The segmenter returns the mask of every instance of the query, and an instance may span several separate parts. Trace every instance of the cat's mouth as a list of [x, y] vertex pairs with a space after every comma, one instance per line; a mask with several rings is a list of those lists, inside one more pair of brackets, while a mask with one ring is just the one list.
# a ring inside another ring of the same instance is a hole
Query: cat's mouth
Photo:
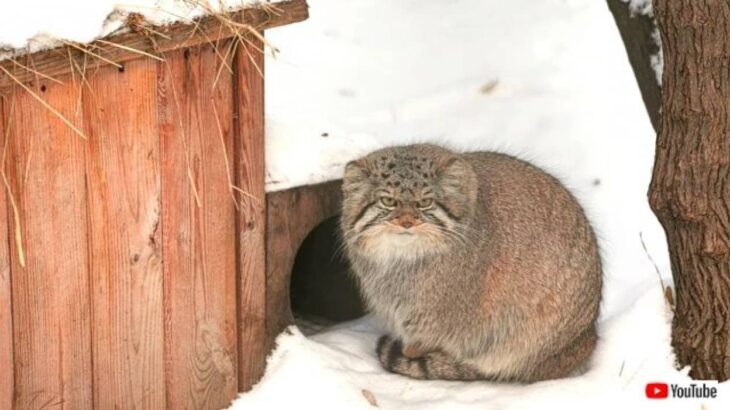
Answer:
[[415, 235], [419, 233], [423, 228], [423, 224], [420, 222], [406, 227], [396, 223], [388, 222], [386, 225], [386, 232], [393, 234], [400, 235]]
[[442, 247], [436, 234], [428, 230], [428, 225], [424, 224], [416, 227], [406, 228], [399, 226], [387, 225], [383, 226], [371, 235], [367, 235], [361, 243], [361, 249], [378, 258], [389, 258], [393, 257], [402, 258], [409, 258], [415, 255], [424, 255], [428, 253], [440, 251]]
[[398, 227], [391, 227], [385, 231], [383, 239], [388, 237], [395, 241], [390, 244], [393, 245], [401, 245], [413, 243], [415, 241], [420, 241], [423, 237], [423, 232], [419, 229], [408, 228]]
[[417, 246], [423, 250], [437, 244], [432, 242], [438, 239], [438, 234], [426, 223], [420, 223], [416, 225], [407, 227], [392, 223], [387, 222], [382, 224], [374, 226], [371, 231], [363, 235], [361, 244], [364, 248], [368, 248], [372, 251], [376, 250], [386, 253], [404, 249], [410, 249], [409, 247]]
[[389, 226], [389, 229], [386, 230], [387, 234], [394, 235], [398, 237], [414, 237], [420, 235], [419, 229], [410, 228], [406, 228], [398, 226]]

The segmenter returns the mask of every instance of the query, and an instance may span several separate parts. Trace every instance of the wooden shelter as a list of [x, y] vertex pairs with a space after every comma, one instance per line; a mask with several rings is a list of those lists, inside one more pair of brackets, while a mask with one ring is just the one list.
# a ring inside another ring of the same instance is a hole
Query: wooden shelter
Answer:
[[194, 23], [150, 28], [142, 22], [130, 22], [131, 31], [82, 46], [76, 44], [0, 62], [0, 147], [2, 151], [0, 205], [0, 409], [61, 407], [70, 409], [105, 408], [220, 408], [259, 379], [274, 336], [291, 321], [287, 280], [298, 244], [315, 224], [336, 212], [339, 189], [332, 183], [264, 196], [263, 42], [256, 32], [308, 18], [305, 0], [291, 0], [220, 16], [208, 16]]

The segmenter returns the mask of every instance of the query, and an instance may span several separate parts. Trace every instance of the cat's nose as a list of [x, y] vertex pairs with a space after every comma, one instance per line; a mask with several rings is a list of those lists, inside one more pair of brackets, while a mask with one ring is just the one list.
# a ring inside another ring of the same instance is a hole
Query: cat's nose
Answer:
[[396, 218], [395, 223], [400, 226], [406, 229], [416, 226], [420, 223], [414, 216], [407, 214], [403, 215], [399, 216], [401, 217]]

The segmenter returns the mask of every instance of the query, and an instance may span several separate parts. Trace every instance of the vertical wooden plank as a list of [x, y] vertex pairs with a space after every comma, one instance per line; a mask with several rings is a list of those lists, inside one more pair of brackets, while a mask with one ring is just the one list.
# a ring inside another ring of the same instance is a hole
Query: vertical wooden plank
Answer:
[[267, 352], [266, 339], [266, 329], [265, 208], [264, 119], [264, 81], [262, 74], [264, 67], [263, 54], [256, 49], [264, 49], [259, 39], [251, 39], [255, 47], [241, 50], [236, 54], [235, 75], [235, 102], [237, 113], [236, 152], [236, 183], [246, 194], [240, 196], [242, 204], [238, 217], [239, 319], [239, 389], [244, 392], [251, 388], [263, 374]]
[[[76, 409], [92, 408], [92, 381], [90, 321], [91, 315], [87, 259], [87, 230], [84, 171], [84, 141], [53, 114], [20, 88], [13, 89], [14, 104], [8, 120], [13, 123], [9, 135], [7, 169], [13, 195], [19, 208], [26, 266], [21, 266], [17, 246], [11, 241], [10, 253], [12, 277], [13, 323], [15, 374], [15, 409], [40, 408], [58, 406]], [[33, 88], [43, 98], [80, 128], [83, 124], [76, 112], [78, 96], [75, 88], [69, 85], [47, 83]]]
[[91, 292], [93, 307], [93, 394], [95, 406], [102, 409], [127, 409], [138, 408], [161, 409], [165, 407], [163, 297], [159, 223], [160, 200], [159, 149], [156, 118], [156, 89], [157, 67], [152, 59], [139, 59], [126, 63], [124, 73], [113, 67], [104, 67], [90, 74], [88, 87], [84, 89], [83, 107], [86, 134], [89, 139], [86, 145], [86, 173], [88, 192]]
[[[170, 53], [166, 56], [167, 62], [159, 64], [158, 115], [162, 168], [162, 239], [164, 264], [165, 331], [167, 403], [169, 408], [224, 408], [237, 394], [236, 293], [235, 209], [228, 182], [232, 163], [232, 83], [230, 74], [224, 68], [214, 88], [219, 59], [209, 45]], [[218, 130], [217, 113], [222, 135]]]
[[[10, 211], [7, 199], [7, 190], [1, 178], [0, 181], [0, 409], [12, 409], [14, 385], [13, 368], [13, 342], [12, 321], [11, 278], [9, 254], [9, 242], [11, 238], [9, 226]], [[5, 145], [5, 129], [4, 100], [0, 95], [0, 159], [2, 159]], [[0, 163], [0, 169], [4, 168], [4, 164]]]

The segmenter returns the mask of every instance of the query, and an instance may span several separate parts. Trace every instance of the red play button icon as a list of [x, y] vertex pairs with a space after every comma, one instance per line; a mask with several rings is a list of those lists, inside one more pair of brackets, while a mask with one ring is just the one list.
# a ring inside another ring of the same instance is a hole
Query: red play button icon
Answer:
[[664, 399], [668, 397], [669, 391], [669, 386], [665, 383], [648, 383], [645, 389], [646, 397], [652, 399]]

